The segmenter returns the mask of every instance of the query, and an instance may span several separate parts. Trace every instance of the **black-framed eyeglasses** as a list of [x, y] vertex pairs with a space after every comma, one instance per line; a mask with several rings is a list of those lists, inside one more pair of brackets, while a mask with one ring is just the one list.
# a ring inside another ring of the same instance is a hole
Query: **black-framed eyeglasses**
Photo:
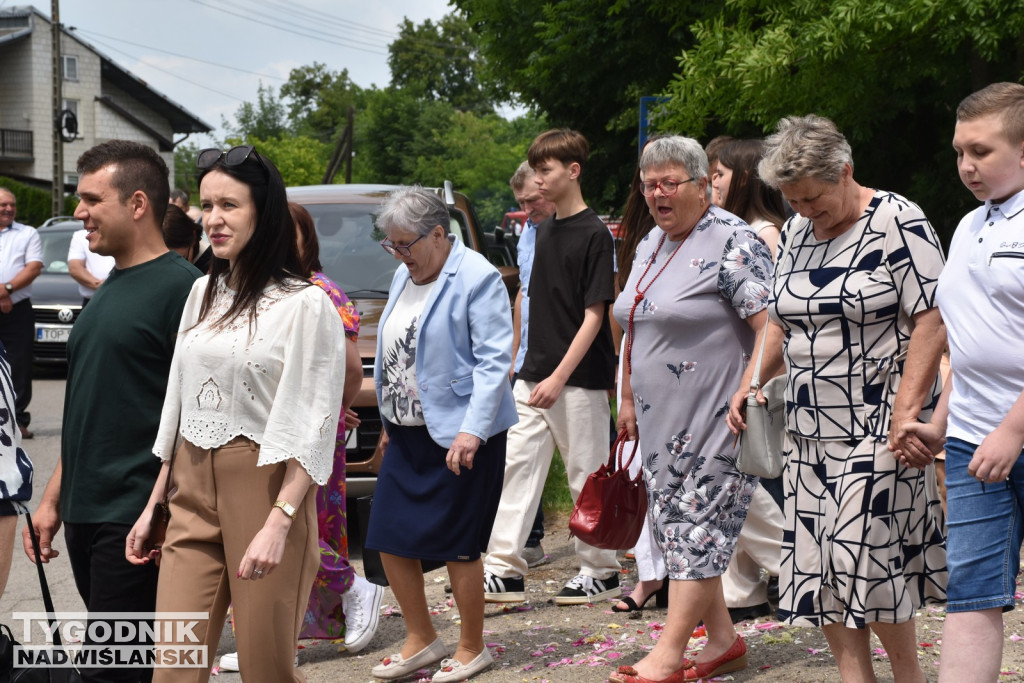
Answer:
[[411, 247], [421, 240], [428, 236], [429, 233], [421, 236], [411, 242], [407, 245], [397, 245], [392, 243], [387, 239], [382, 240], [380, 244], [384, 250], [393, 256], [397, 254], [406, 257], [411, 256]]
[[669, 197], [674, 195], [680, 186], [686, 183], [696, 181], [696, 178], [690, 178], [682, 181], [671, 179], [665, 179], [661, 181], [654, 182], [648, 181], [640, 181], [639, 190], [644, 197], [653, 197], [656, 191], [660, 186], [663, 196]]
[[242, 164], [251, 156], [255, 158], [265, 170], [266, 166], [253, 145], [238, 145], [226, 151], [216, 148], [209, 148], [201, 150], [196, 159], [196, 167], [200, 170], [207, 170], [211, 168], [222, 159], [225, 166], [237, 166]]

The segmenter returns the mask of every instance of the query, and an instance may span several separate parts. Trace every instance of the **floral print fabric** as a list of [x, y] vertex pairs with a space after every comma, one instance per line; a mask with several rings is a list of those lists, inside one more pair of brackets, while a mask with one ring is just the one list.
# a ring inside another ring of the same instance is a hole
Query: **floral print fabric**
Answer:
[[[693, 580], [721, 575], [727, 567], [758, 481], [734, 468], [738, 450], [724, 420], [729, 398], [738, 386], [750, 354], [755, 334], [745, 319], [766, 307], [773, 268], [770, 254], [765, 243], [738, 218], [713, 206], [682, 243], [666, 239], [658, 250], [663, 232], [656, 227], [639, 245], [628, 284], [614, 305], [614, 315], [626, 330], [637, 293], [637, 284], [649, 264], [650, 268], [640, 287], [646, 293], [633, 314], [632, 381], [652, 528], [672, 579]], [[678, 247], [679, 251], [657, 279], [650, 280]]]
[[[332, 473], [326, 485], [319, 487], [316, 493], [319, 545], [321, 561], [301, 629], [300, 638], [340, 638], [344, 636], [345, 617], [342, 607], [342, 595], [351, 588], [355, 573], [349, 562], [346, 501], [346, 438], [344, 410], [338, 422]], [[335, 305], [343, 321], [347, 338], [356, 341], [359, 333], [359, 315], [354, 305], [340, 288], [323, 273], [314, 273], [309, 281], [324, 290]]]

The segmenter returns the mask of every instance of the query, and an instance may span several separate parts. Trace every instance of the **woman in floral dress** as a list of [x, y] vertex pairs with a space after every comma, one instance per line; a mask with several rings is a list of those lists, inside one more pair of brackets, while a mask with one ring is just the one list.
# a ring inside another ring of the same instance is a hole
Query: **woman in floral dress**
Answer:
[[337, 285], [321, 271], [318, 242], [312, 217], [302, 205], [290, 202], [289, 208], [295, 224], [300, 258], [305, 272], [311, 273], [310, 282], [325, 291], [340, 314], [345, 328], [346, 344], [346, 384], [343, 396], [343, 411], [338, 423], [332, 474], [326, 485], [319, 488], [316, 495], [319, 545], [321, 560], [301, 632], [300, 638], [338, 638], [344, 635], [346, 648], [349, 652], [358, 652], [368, 645], [377, 627], [383, 589], [358, 576], [349, 562], [346, 499], [346, 429], [358, 426], [358, 419], [350, 407], [355, 399], [362, 382], [361, 360], [356, 345], [359, 329], [359, 316], [354, 305]]
[[[634, 402], [622, 401], [619, 422], [634, 436], [638, 431], [649, 498], [649, 515], [670, 576], [669, 611], [664, 631], [653, 651], [632, 667], [621, 667], [611, 680], [627, 683], [698, 680], [746, 667], [746, 649], [742, 638], [736, 634], [723, 597], [721, 581], [746, 515], [757, 480], [735, 470], [737, 447], [723, 419], [734, 384], [744, 373], [757, 332], [763, 328], [772, 268], [771, 256], [765, 244], [742, 220], [710, 204], [707, 157], [697, 141], [673, 135], [651, 142], [641, 155], [642, 191], [657, 225], [639, 245], [627, 285], [615, 304], [613, 313], [628, 335], [622, 396], [634, 395]], [[708, 631], [708, 645], [692, 660], [684, 656], [691, 633], [702, 619]]]

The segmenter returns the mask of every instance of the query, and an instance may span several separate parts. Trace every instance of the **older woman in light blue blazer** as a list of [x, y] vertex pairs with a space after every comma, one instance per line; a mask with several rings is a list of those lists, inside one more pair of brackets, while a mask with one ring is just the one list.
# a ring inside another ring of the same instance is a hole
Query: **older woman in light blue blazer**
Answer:
[[[442, 660], [433, 682], [462, 681], [489, 667], [493, 660], [483, 641], [484, 598], [481, 553], [487, 545], [501, 493], [505, 456], [506, 430], [518, 420], [507, 373], [510, 366], [513, 330], [508, 296], [498, 271], [481, 255], [468, 249], [449, 232], [450, 216], [443, 202], [433, 193], [414, 186], [394, 191], [385, 201], [376, 224], [387, 236], [381, 245], [403, 263], [396, 272], [380, 322], [374, 376], [378, 401], [389, 439], [378, 480], [365, 546], [380, 551], [384, 569], [406, 621], [407, 637], [400, 652], [385, 658], [371, 673], [380, 679], [398, 679]], [[420, 565], [423, 560], [445, 561], [462, 621], [460, 640], [452, 656], [431, 625]]]

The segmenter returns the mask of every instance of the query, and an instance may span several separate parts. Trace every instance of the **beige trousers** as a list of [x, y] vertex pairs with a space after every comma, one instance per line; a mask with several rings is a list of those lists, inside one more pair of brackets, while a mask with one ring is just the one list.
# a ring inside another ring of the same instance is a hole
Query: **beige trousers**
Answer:
[[760, 576], [762, 567], [771, 576], [778, 576], [780, 571], [782, 537], [784, 516], [782, 511], [771, 496], [762, 486], [757, 485], [729, 566], [721, 578], [726, 605], [731, 608], [748, 607], [768, 602], [767, 587], [767, 577]]
[[[566, 386], [552, 408], [542, 409], [527, 406], [527, 400], [537, 383], [518, 380], [513, 391], [520, 421], [508, 430], [505, 471], [501, 498], [484, 561], [485, 570], [501, 578], [527, 575], [527, 565], [521, 553], [530, 531], [556, 446], [564, 461], [571, 496], [576, 501], [588, 476], [607, 460], [610, 448], [609, 435], [610, 409], [606, 391]], [[582, 574], [604, 580], [620, 570], [615, 551], [599, 549], [584, 543], [576, 538], [575, 547]]]
[[[157, 600], [157, 612], [206, 612], [210, 616], [192, 631], [207, 648], [211, 665], [224, 627], [227, 608], [232, 603], [241, 677], [248, 683], [272, 683], [305, 682], [305, 678], [294, 666], [297, 639], [319, 563], [315, 501], [312, 488], [297, 509], [297, 514], [288, 534], [282, 563], [261, 580], [242, 580], [236, 576], [247, 547], [268, 518], [281, 486], [287, 462], [257, 467], [259, 446], [240, 436], [219, 449], [205, 450], [185, 441], [176, 454], [173, 474], [177, 489], [170, 501], [171, 520], [162, 554]], [[154, 683], [208, 682], [210, 668], [155, 668]]]

